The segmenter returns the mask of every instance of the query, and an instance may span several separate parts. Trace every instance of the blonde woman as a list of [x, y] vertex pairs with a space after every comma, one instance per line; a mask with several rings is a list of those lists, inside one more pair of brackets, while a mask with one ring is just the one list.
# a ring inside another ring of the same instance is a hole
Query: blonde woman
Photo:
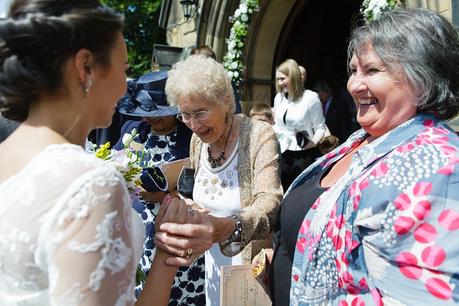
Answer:
[[325, 121], [320, 101], [318, 96], [315, 92], [308, 90], [304, 90], [300, 69], [296, 61], [292, 59], [288, 59], [277, 67], [275, 72], [277, 93], [274, 100], [273, 112], [274, 112], [274, 128], [280, 144], [281, 154], [281, 179], [284, 191], [289, 187], [295, 177], [321, 154], [316, 147], [325, 134], [326, 130]]

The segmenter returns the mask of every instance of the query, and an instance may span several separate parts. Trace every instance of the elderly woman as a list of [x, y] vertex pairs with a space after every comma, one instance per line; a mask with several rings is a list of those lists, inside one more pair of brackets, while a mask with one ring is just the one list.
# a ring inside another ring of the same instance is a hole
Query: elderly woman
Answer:
[[[447, 20], [433, 12], [422, 9], [407, 10], [401, 9], [387, 13], [371, 23], [355, 30], [350, 39], [348, 89], [354, 99], [358, 111], [357, 118], [363, 129], [356, 132], [342, 145], [313, 164], [294, 181], [283, 201], [272, 272], [271, 288], [274, 305], [411, 305], [450, 305], [458, 303], [459, 244], [453, 242], [459, 240], [459, 168], [459, 137], [442, 121], [457, 114], [459, 106], [459, 35]], [[287, 267], [291, 268], [291, 273], [286, 274]]]
[[[282, 189], [278, 175], [278, 160], [276, 136], [269, 124], [240, 115], [233, 115], [234, 99], [230, 81], [222, 65], [212, 59], [197, 55], [193, 55], [184, 61], [177, 63], [169, 73], [166, 89], [168, 101], [173, 105], [178, 105], [180, 112], [179, 118], [193, 131], [190, 147], [190, 158], [192, 167], [196, 170], [193, 197], [195, 204], [211, 212], [202, 218], [214, 225], [214, 244], [208, 251], [206, 247], [189, 249], [187, 255], [196, 256], [205, 252], [206, 305], [219, 305], [220, 281], [220, 265], [248, 264], [257, 251], [257, 245], [249, 242], [268, 238], [274, 226], [279, 203], [282, 196]], [[168, 233], [161, 233], [156, 236], [157, 245], [169, 251], [173, 251], [165, 238]]]
[[[113, 148], [120, 150], [124, 148], [123, 140], [127, 136], [131, 136], [134, 130], [138, 135], [132, 140], [130, 147], [143, 153], [141, 164], [145, 168], [141, 178], [145, 191], [142, 192], [142, 198], [133, 200], [133, 208], [141, 218], [145, 226], [145, 239], [143, 245], [143, 254], [139, 262], [139, 268], [148, 276], [153, 256], [156, 250], [154, 240], [156, 218], [160, 205], [168, 191], [164, 176], [152, 176], [147, 174], [146, 169], [153, 167], [158, 167], [166, 163], [185, 158], [189, 156], [189, 144], [192, 131], [176, 118], [177, 109], [168, 105], [164, 90], [167, 77], [167, 71], [152, 71], [135, 80], [128, 81], [128, 91], [121, 99], [118, 105], [119, 113], [139, 118], [143, 120], [130, 120], [125, 122], [120, 132], [121, 136]], [[184, 281], [178, 276], [174, 279], [172, 299], [178, 295], [193, 296], [198, 287], [193, 285], [194, 290], [190, 290], [191, 286], [183, 288], [178, 285]], [[145, 280], [140, 276], [135, 291], [136, 297], [140, 296]], [[178, 273], [182, 276], [188, 267], [181, 267]]]
[[316, 93], [310, 90], [304, 90], [300, 69], [296, 61], [292, 59], [287, 59], [277, 67], [275, 72], [277, 93], [274, 99], [273, 113], [274, 113], [274, 128], [280, 144], [281, 156], [281, 179], [284, 190], [286, 190], [297, 176], [319, 156], [321, 155], [317, 146], [326, 133], [325, 121], [319, 97]]

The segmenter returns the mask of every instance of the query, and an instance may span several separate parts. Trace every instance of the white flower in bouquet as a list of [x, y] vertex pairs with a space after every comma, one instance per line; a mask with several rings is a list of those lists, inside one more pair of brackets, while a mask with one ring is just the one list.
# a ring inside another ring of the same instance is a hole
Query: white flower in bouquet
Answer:
[[106, 161], [117, 169], [123, 176], [125, 180], [127, 188], [132, 199], [139, 199], [141, 189], [140, 184], [140, 176], [143, 168], [140, 166], [141, 156], [143, 153], [136, 152], [130, 149], [130, 145], [131, 143], [137, 135], [137, 131], [134, 130], [132, 134], [123, 137], [123, 141], [124, 149], [119, 151], [110, 148], [110, 142], [105, 143], [95, 150], [95, 156]]
[[127, 133], [123, 135], [122, 140], [122, 141], [124, 148], [129, 148], [131, 143], [133, 142], [135, 137], [137, 137], [138, 133], [136, 129], [135, 128], [130, 132], [132, 133]]

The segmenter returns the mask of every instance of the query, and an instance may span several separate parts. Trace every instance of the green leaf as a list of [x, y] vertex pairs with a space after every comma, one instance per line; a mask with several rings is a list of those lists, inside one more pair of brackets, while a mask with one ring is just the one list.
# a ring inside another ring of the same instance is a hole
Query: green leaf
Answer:
[[145, 282], [147, 278], [146, 274], [145, 273], [138, 264], [136, 272], [136, 285], [138, 285]]

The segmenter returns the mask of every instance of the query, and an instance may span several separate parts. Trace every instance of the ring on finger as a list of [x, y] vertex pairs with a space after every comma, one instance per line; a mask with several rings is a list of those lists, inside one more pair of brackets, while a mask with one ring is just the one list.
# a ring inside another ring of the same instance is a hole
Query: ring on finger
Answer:
[[188, 207], [190, 208], [187, 208], [186, 212], [191, 214], [192, 215], [193, 215], [195, 211], [194, 210], [192, 207]]
[[186, 258], [189, 258], [193, 256], [193, 250], [192, 248], [188, 248], [186, 251]]

